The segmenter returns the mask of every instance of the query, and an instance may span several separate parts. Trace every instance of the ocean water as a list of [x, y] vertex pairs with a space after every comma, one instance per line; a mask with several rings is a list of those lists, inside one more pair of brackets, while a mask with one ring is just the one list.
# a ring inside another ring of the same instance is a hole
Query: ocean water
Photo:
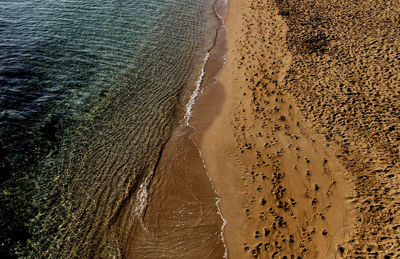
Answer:
[[134, 206], [137, 190], [154, 168], [174, 125], [182, 121], [186, 103], [195, 87], [208, 49], [212, 46], [218, 21], [214, 12], [215, 0], [99, 0], [95, 1], [71, 0], [0, 0], [0, 241], [0, 254], [10, 257], [20, 256], [54, 258], [122, 257], [127, 237], [126, 231], [138, 222], [125, 213], [128, 206]]

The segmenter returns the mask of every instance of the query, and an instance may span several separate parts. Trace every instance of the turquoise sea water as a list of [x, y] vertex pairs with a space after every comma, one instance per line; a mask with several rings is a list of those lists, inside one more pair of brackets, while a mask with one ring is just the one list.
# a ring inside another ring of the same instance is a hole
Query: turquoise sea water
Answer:
[[134, 0], [130, 1], [106, 0], [91, 1], [73, 0], [0, 0], [0, 206], [0, 254], [14, 257], [18, 254], [25, 256], [53, 258], [122, 257], [125, 236], [120, 230], [135, 222], [123, 218], [123, 213], [133, 201], [136, 188], [154, 167], [186, 98], [186, 90], [192, 87], [201, 68], [202, 60], [213, 39], [212, 24], [217, 22], [213, 12], [214, 0]]

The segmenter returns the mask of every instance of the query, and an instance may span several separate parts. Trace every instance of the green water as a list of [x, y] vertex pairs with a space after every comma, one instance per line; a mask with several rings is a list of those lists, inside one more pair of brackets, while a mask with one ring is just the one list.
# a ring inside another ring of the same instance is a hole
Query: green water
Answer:
[[213, 34], [205, 25], [215, 22], [212, 10], [213, 1], [206, 0], [94, 1], [74, 1], [36, 0], [0, 1], [0, 160], [1, 206], [0, 253], [9, 257], [20, 256], [53, 258], [122, 257], [124, 238], [120, 229], [136, 222], [120, 218], [125, 208], [131, 204], [138, 185], [155, 166], [163, 145], [167, 140], [182, 105], [184, 91], [191, 87], [196, 78]]

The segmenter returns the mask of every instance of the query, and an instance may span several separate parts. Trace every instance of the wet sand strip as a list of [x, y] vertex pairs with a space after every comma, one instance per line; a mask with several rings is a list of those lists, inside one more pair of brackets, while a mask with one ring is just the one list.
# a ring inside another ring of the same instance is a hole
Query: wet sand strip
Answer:
[[[129, 231], [130, 235], [129, 240], [125, 247], [124, 257], [129, 258], [224, 258], [226, 250], [222, 234], [224, 222], [219, 212], [218, 203], [218, 196], [208, 175], [195, 138], [197, 130], [194, 126], [197, 120], [197, 115], [193, 114], [189, 121], [189, 127], [184, 119], [175, 130], [164, 148], [160, 160], [149, 188], [147, 207], [140, 224], [135, 224], [133, 229]], [[215, 77], [224, 64], [225, 44], [226, 35], [224, 30], [222, 26], [218, 31], [215, 46], [209, 51], [210, 55], [204, 69], [205, 73], [201, 83], [200, 95], [207, 89], [213, 86], [216, 81]], [[213, 114], [205, 119], [201, 118], [203, 127], [207, 128], [212, 123]], [[218, 15], [225, 15], [221, 5]], [[214, 106], [214, 111], [218, 110], [219, 106]]]

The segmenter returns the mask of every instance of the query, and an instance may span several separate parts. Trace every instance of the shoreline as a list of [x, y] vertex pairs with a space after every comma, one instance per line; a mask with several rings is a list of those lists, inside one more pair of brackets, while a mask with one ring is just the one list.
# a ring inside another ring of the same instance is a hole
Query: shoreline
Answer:
[[[326, 10], [320, 6], [297, 5], [291, 0], [285, 2], [270, 0], [266, 2], [231, 0], [214, 47], [206, 58], [195, 88], [187, 102], [185, 115], [166, 146], [149, 193], [149, 209], [145, 216], [145, 223], [143, 245], [130, 250], [132, 255], [151, 258], [157, 253], [166, 257], [201, 258], [334, 258], [361, 255], [395, 255], [397, 228], [393, 201], [399, 193], [389, 188], [399, 186], [396, 170], [396, 145], [387, 148], [380, 138], [366, 144], [364, 137], [370, 141], [370, 130], [380, 133], [379, 128], [370, 129], [360, 138], [360, 129], [347, 120], [335, 121], [335, 117], [349, 118], [348, 96], [357, 96], [357, 88], [346, 87], [349, 94], [343, 92], [343, 84], [339, 84], [339, 88], [324, 94], [326, 79], [338, 81], [343, 79], [340, 65], [331, 69], [329, 52], [336, 53], [341, 40], [324, 38], [321, 30], [318, 37], [309, 39], [314, 31], [304, 34], [304, 23], [298, 23], [301, 7], [317, 13]], [[381, 107], [375, 103], [373, 110], [375, 115], [390, 116], [394, 111], [387, 105]], [[380, 89], [368, 89], [375, 93], [372, 102], [377, 102], [377, 96], [391, 94]], [[353, 98], [352, 104], [369, 112], [367, 104], [358, 105]], [[374, 225], [374, 221], [390, 223], [382, 227]], [[357, 123], [366, 123], [372, 119], [357, 118]], [[316, 86], [306, 80], [319, 79]], [[396, 132], [396, 125], [384, 128]], [[329, 46], [333, 40], [339, 40], [336, 46]], [[338, 95], [342, 103], [335, 105]], [[372, 155], [368, 153], [366, 147], [371, 147]], [[331, 116], [324, 115], [325, 109]], [[383, 114], [381, 108], [389, 112]], [[154, 248], [148, 244], [158, 244]]]
[[[215, 80], [215, 75], [222, 65], [224, 50], [219, 49], [224, 46], [223, 38], [220, 33], [223, 23], [220, 19], [215, 31], [216, 35], [213, 46], [208, 50], [202, 60], [199, 75], [194, 84], [193, 92], [185, 94], [187, 102], [177, 114], [181, 118], [177, 118], [177, 124], [165, 146], [146, 193], [139, 191], [137, 197], [147, 197], [147, 204], [143, 218], [130, 232], [132, 234], [124, 249], [124, 257], [131, 258], [153, 258], [161, 256], [168, 258], [227, 258], [226, 246], [224, 242], [223, 229], [225, 225], [225, 220], [220, 212], [218, 195], [209, 177], [200, 151], [196, 142], [192, 139], [196, 133], [196, 129], [191, 125], [195, 118], [191, 111], [196, 104], [197, 98], [203, 93], [205, 85]], [[223, 3], [213, 10], [215, 16], [219, 19], [224, 15]]]
[[188, 101], [186, 105], [186, 110], [183, 120], [184, 118], [184, 125], [189, 126], [189, 123], [192, 116], [192, 109], [196, 99], [198, 96], [200, 89], [201, 91], [201, 86], [205, 73], [205, 68], [207, 64], [208, 60], [210, 56], [210, 52], [208, 50], [203, 60], [203, 64], [202, 66], [200, 75], [195, 85], [197, 85], [196, 86]]

